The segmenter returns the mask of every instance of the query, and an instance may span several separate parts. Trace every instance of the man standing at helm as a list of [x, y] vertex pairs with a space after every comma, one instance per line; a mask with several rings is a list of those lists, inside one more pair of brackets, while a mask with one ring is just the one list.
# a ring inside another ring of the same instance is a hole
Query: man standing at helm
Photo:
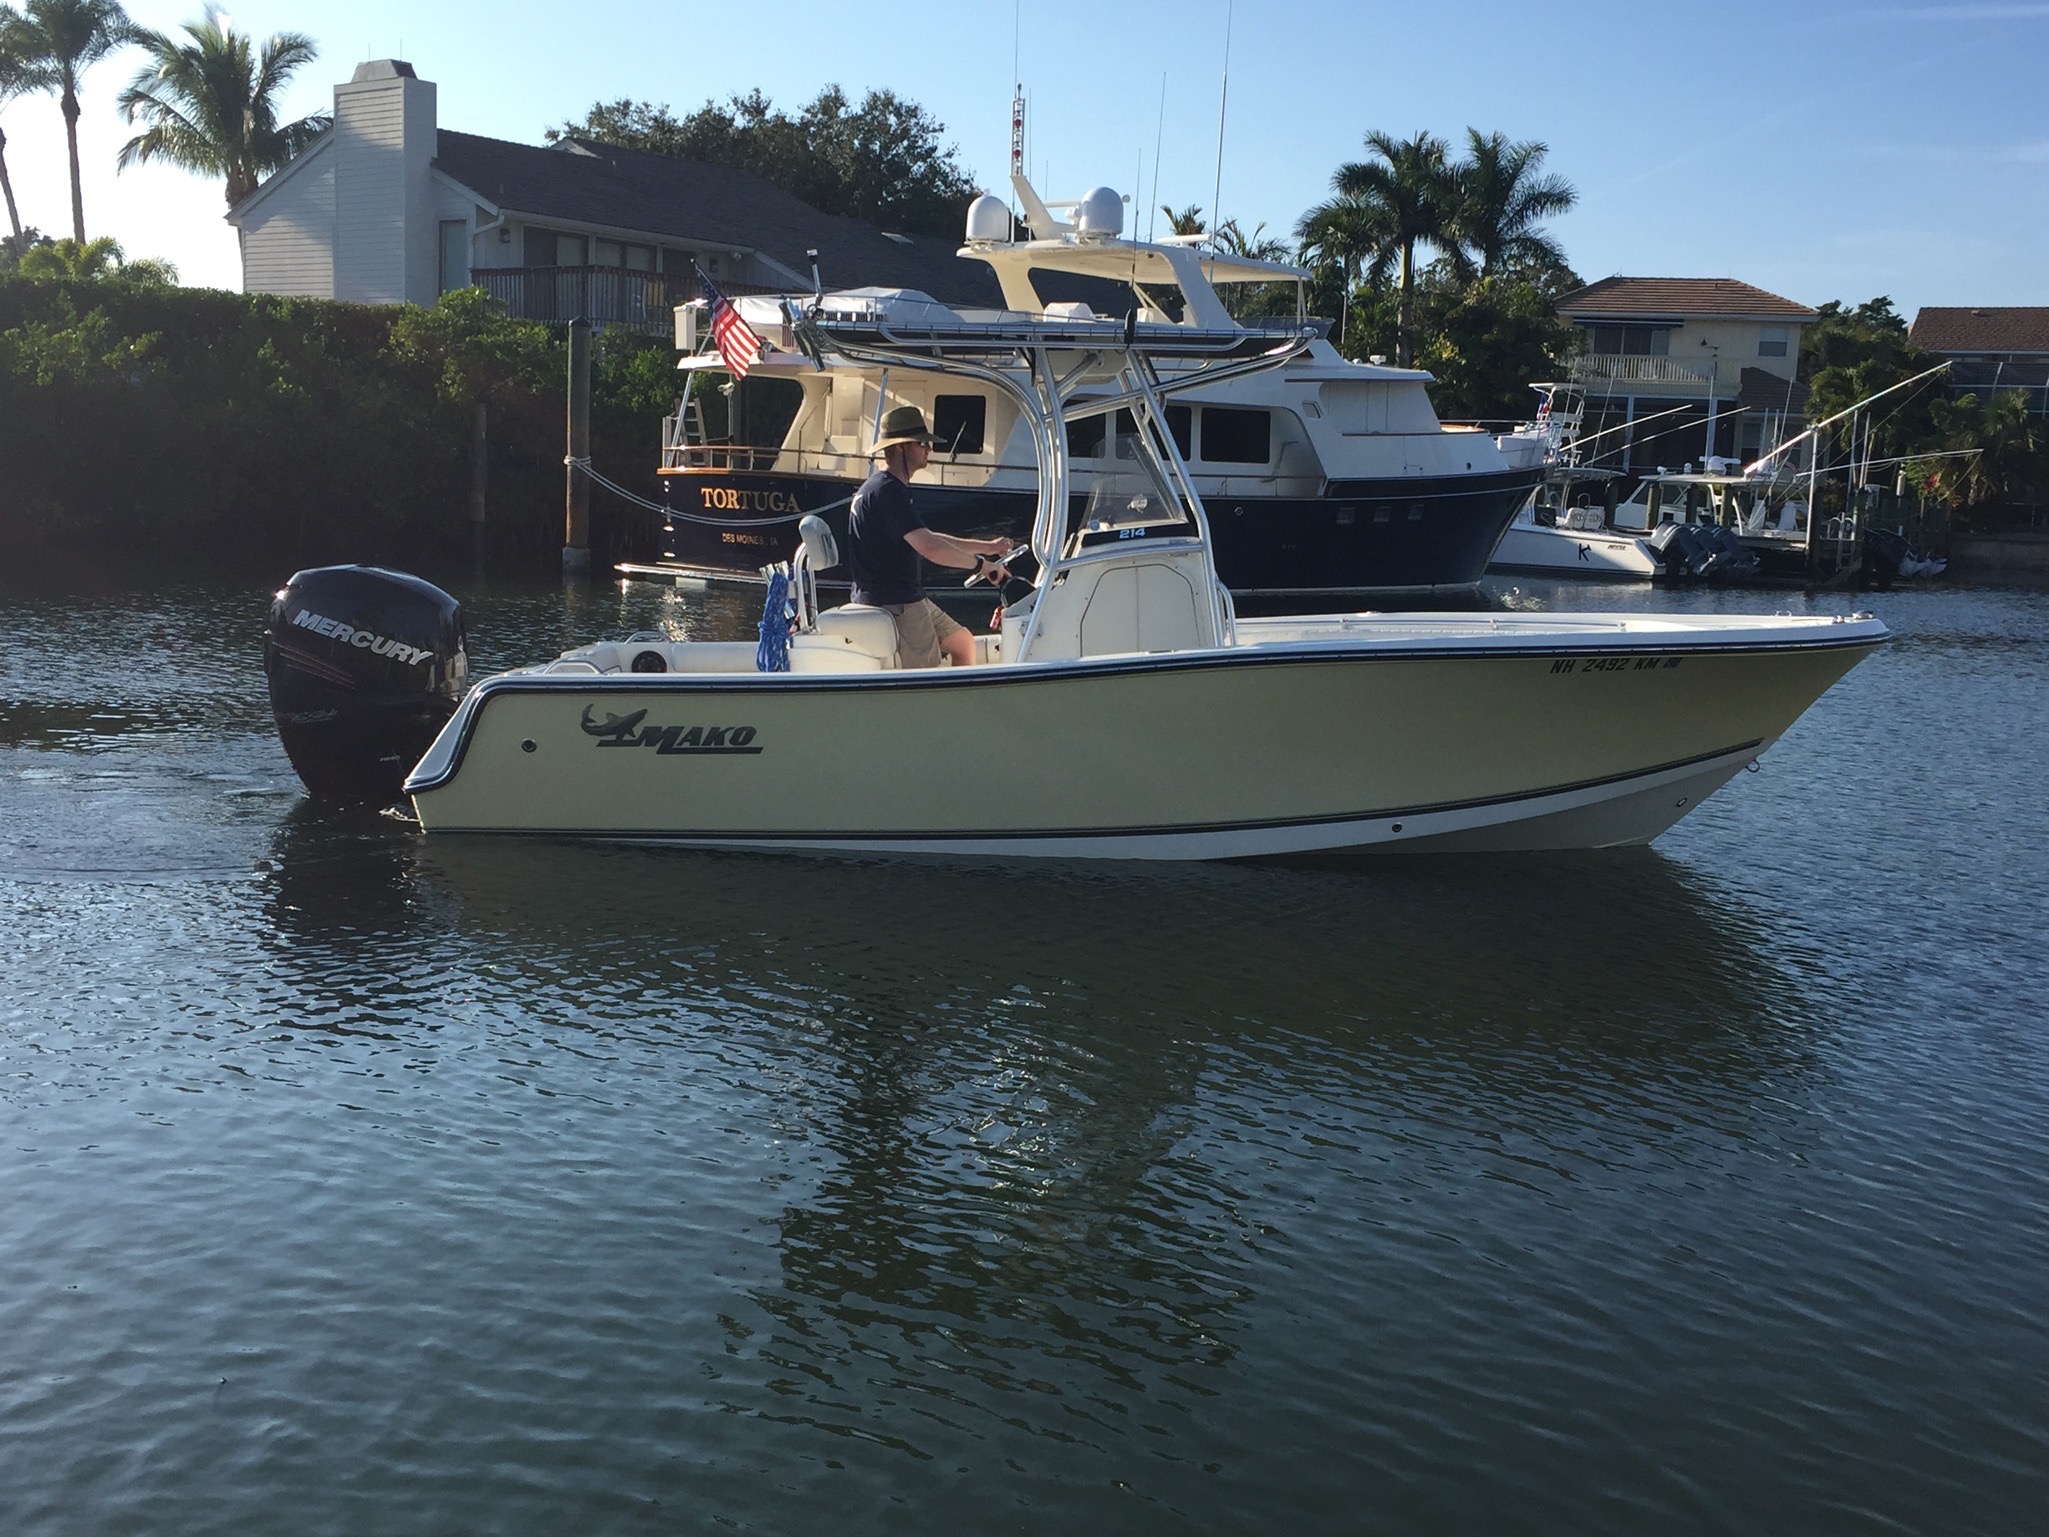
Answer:
[[896, 620], [900, 668], [938, 667], [943, 657], [959, 667], [974, 663], [974, 637], [926, 596], [919, 575], [920, 557], [942, 567], [972, 570], [1000, 581], [1007, 575], [996, 559], [1011, 547], [1005, 539], [972, 540], [928, 529], [914, 510], [909, 478], [929, 462], [932, 439], [918, 407], [905, 404], [886, 413], [876, 447], [884, 461], [855, 494], [850, 508], [848, 548], [843, 560], [852, 580], [854, 603], [885, 608]]

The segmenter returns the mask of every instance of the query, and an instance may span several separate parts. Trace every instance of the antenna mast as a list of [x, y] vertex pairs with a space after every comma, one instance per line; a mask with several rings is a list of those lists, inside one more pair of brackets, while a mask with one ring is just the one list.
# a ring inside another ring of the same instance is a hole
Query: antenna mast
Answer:
[[1164, 124], [1164, 108], [1168, 75], [1163, 70], [1162, 77], [1159, 112], [1156, 135], [1155, 170], [1148, 216], [1148, 242], [1153, 239], [1156, 228], [1156, 217], [1159, 205], [1159, 169], [1163, 146]]
[[1013, 68], [1014, 90], [1012, 109], [1010, 169], [1013, 182], [1025, 172], [1024, 150], [1025, 97], [1021, 81], [1021, 0], [1016, 0], [1014, 8]]
[[1209, 220], [1209, 231], [1213, 238], [1221, 223], [1220, 210], [1222, 161], [1228, 100], [1228, 67], [1230, 48], [1231, 28], [1234, 0], [1227, 0], [1227, 9], [1222, 76], [1220, 96], [1219, 130], [1215, 184]]

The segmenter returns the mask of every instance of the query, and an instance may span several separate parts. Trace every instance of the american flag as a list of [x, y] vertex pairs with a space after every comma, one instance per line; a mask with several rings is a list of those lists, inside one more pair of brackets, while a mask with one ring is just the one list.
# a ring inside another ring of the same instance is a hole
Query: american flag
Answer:
[[752, 365], [759, 359], [762, 342], [740, 316], [730, 302], [700, 270], [697, 275], [701, 291], [710, 305], [711, 332], [717, 349], [735, 379], [744, 379]]

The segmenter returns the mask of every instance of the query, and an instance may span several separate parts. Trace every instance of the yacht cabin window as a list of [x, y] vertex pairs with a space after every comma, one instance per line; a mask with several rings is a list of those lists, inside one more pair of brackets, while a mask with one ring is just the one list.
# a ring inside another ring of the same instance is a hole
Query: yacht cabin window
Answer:
[[1068, 420], [1067, 425], [1067, 448], [1070, 459], [1095, 459], [1103, 456], [1107, 435], [1108, 417], [1098, 415]]
[[987, 401], [984, 396], [939, 394], [935, 398], [933, 415], [934, 453], [939, 454], [979, 454], [985, 451]]
[[707, 380], [696, 383], [692, 392], [701, 410], [706, 442], [772, 448], [781, 446], [803, 403], [803, 386], [795, 379], [756, 373], [744, 380], [713, 386]]
[[[1133, 442], [1138, 430], [1134, 414], [1127, 409], [1115, 413], [1115, 444], [1111, 443], [1110, 416], [1101, 415], [1070, 420], [1067, 427], [1068, 451], [1070, 459], [1135, 459], [1138, 453]], [[1169, 403], [1166, 408], [1168, 427], [1181, 458], [1185, 461], [1192, 459], [1192, 408]]]
[[1204, 406], [1201, 427], [1201, 459], [1207, 463], [1251, 464], [1264, 465], [1271, 459], [1272, 415], [1266, 410]]

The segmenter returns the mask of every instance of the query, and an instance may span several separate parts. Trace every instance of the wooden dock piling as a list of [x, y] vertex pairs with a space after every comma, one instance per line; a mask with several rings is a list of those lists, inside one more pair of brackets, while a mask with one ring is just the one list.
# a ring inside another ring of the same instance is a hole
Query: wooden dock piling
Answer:
[[589, 481], [586, 473], [590, 452], [590, 382], [592, 327], [587, 319], [580, 316], [570, 323], [568, 335], [567, 448], [565, 471], [565, 542], [563, 550], [564, 575], [581, 575], [589, 571]]

